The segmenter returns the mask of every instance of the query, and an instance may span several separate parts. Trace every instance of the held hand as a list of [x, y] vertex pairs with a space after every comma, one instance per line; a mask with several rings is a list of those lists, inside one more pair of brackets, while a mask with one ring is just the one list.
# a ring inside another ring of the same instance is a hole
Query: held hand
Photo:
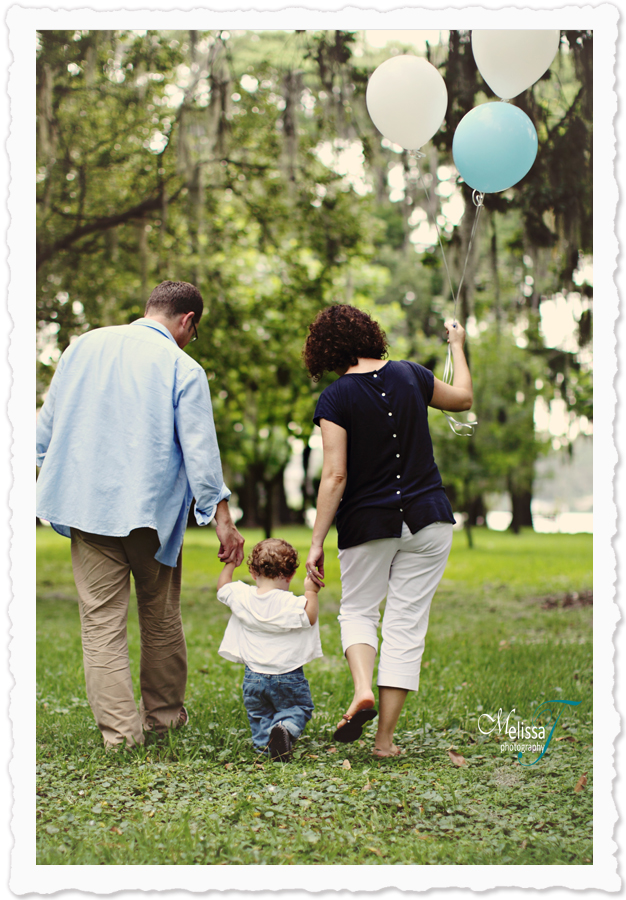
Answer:
[[445, 322], [445, 326], [448, 336], [448, 343], [453, 347], [456, 345], [463, 347], [465, 340], [465, 330], [459, 322], [452, 322], [452, 319]]
[[218, 553], [218, 558], [225, 563], [233, 563], [236, 567], [240, 565], [243, 560], [244, 552], [243, 553], [244, 539], [238, 531], [232, 522], [225, 521], [216, 524], [216, 532], [221, 544]]
[[307, 575], [304, 581], [304, 588], [305, 592], [310, 591], [318, 593], [320, 589], [320, 585], [311, 577]]
[[306, 562], [306, 572], [308, 577], [316, 584], [320, 587], [324, 587], [324, 581], [322, 580], [324, 576], [324, 553], [323, 546], [318, 546], [312, 545]]

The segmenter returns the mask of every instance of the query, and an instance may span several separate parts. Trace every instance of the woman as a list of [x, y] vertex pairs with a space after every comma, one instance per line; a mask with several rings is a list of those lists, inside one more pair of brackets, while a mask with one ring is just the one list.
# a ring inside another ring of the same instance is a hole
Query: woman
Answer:
[[376, 716], [372, 679], [378, 644], [379, 606], [387, 594], [378, 671], [379, 717], [373, 752], [378, 757], [398, 756], [401, 752], [392, 739], [408, 690], [417, 690], [431, 601], [445, 568], [452, 541], [453, 514], [434, 460], [427, 418], [427, 406], [452, 412], [470, 409], [473, 399], [472, 383], [463, 349], [465, 333], [461, 325], [445, 323], [454, 363], [453, 385], [447, 385], [422, 366], [409, 361], [387, 361], [387, 339], [377, 323], [365, 313], [349, 305], [334, 305], [320, 312], [310, 327], [304, 350], [305, 363], [312, 378], [318, 381], [325, 371], [335, 371], [340, 377], [320, 394], [313, 421], [321, 427], [324, 459], [311, 546], [306, 566], [311, 577], [323, 586], [324, 568], [324, 541], [336, 513], [342, 590], [339, 620], [344, 650], [354, 682], [354, 697], [333, 738], [346, 744], [359, 738], [364, 723]]

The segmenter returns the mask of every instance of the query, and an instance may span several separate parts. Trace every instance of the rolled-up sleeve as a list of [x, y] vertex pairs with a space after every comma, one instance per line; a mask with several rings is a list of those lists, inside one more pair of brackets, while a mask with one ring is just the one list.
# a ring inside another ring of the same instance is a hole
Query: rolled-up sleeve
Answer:
[[61, 370], [63, 366], [64, 359], [62, 357], [53, 378], [44, 403], [37, 415], [36, 432], [36, 464], [39, 468], [42, 466], [52, 438], [53, 425], [54, 419], [55, 399]]
[[229, 499], [231, 493], [224, 483], [219, 450], [213, 417], [209, 386], [204, 371], [195, 367], [184, 379], [177, 394], [175, 409], [176, 429], [182, 452], [187, 478], [196, 502], [195, 509], [196, 522], [200, 525], [209, 524], [214, 517], [217, 504], [224, 499]]

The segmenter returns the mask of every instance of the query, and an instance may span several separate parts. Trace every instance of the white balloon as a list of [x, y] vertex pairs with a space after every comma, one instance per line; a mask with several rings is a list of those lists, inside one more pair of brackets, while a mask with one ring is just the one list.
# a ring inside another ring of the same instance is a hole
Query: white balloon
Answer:
[[472, 30], [472, 49], [476, 64], [485, 81], [500, 99], [510, 99], [518, 95], [536, 82], [549, 68], [557, 52], [560, 41], [560, 33], [559, 29], [545, 30], [518, 30]]
[[389, 140], [407, 149], [417, 149], [426, 143], [439, 130], [445, 117], [448, 95], [444, 80], [436, 68], [425, 59], [409, 55], [401, 55], [386, 60], [370, 76], [366, 94], [366, 104], [374, 125]]

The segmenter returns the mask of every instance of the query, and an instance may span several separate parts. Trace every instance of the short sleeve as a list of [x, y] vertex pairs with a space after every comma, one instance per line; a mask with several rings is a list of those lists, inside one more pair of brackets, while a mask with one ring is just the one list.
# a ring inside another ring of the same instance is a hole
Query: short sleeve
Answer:
[[250, 589], [249, 585], [244, 582], [239, 581], [235, 581], [223, 585], [217, 592], [217, 599], [232, 609], [234, 604], [238, 601], [240, 602]]
[[314, 414], [313, 420], [315, 424], [319, 426], [321, 419], [326, 419], [346, 429], [346, 423], [345, 416], [340, 408], [338, 392], [335, 387], [336, 382], [323, 391], [318, 400]]
[[426, 404], [429, 405], [431, 401], [434, 389], [434, 373], [427, 368], [416, 363], [410, 362], [411, 367], [416, 377], [418, 385]]
[[217, 592], [217, 596], [218, 600], [228, 606], [230, 606], [230, 601], [232, 594], [232, 582], [221, 587]]

